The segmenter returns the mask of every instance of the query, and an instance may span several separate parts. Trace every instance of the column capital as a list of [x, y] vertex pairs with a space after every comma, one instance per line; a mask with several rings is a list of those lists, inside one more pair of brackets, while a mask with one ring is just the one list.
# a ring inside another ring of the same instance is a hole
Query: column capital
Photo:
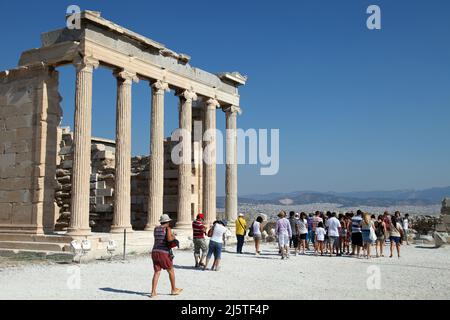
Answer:
[[197, 100], [197, 96], [196, 93], [190, 90], [184, 90], [179, 93], [179, 96], [187, 100], [195, 101]]
[[232, 106], [228, 106], [224, 108], [223, 107], [223, 111], [228, 114], [236, 114], [236, 113], [240, 115], [241, 113], [242, 115], [242, 109], [238, 106], [230, 105]]
[[209, 109], [215, 109], [220, 106], [219, 102], [215, 99], [213, 98], [209, 98], [206, 102], [206, 108]]
[[155, 82], [150, 84], [150, 85], [154, 91], [154, 93], [159, 94], [163, 94], [168, 91], [170, 90], [167, 82], [166, 82], [162, 80], [158, 80]]
[[74, 66], [76, 67], [77, 71], [89, 71], [91, 72], [99, 66], [99, 61], [90, 56], [82, 56], [75, 58], [73, 61]]
[[118, 69], [113, 72], [113, 74], [118, 80], [122, 80], [123, 81], [127, 84], [131, 84], [133, 82], [137, 83], [138, 81], [139, 83], [139, 79], [136, 74], [136, 73], [126, 70], [122, 69]]

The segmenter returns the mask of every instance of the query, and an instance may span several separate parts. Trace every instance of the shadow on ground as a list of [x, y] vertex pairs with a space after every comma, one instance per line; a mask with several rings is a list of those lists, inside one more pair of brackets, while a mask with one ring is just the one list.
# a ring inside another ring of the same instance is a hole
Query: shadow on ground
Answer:
[[437, 249], [440, 247], [432, 246], [427, 246], [417, 245], [419, 246], [415, 246], [415, 248], [424, 249]]
[[128, 294], [144, 296], [148, 296], [150, 294], [146, 292], [139, 292], [127, 290], [117, 289], [112, 288], [108, 287], [106, 288], [100, 288], [98, 289], [104, 291], [108, 292], [124, 294]]

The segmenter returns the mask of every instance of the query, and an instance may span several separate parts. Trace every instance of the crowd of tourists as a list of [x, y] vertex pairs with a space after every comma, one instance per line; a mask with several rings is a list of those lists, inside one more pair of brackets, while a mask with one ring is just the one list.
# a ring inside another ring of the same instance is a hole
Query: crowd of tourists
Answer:
[[403, 218], [398, 210], [392, 215], [387, 211], [382, 215], [372, 215], [358, 210], [355, 215], [353, 212], [339, 213], [329, 211], [325, 213], [317, 211], [308, 215], [304, 212], [298, 213], [291, 211], [288, 219], [286, 212], [282, 211], [278, 214], [278, 218], [274, 231], [278, 242], [281, 259], [289, 258], [290, 248], [294, 250], [293, 255], [304, 254], [308, 251], [315, 255], [354, 256], [359, 258], [384, 257], [385, 245], [390, 244], [390, 257], [394, 256], [394, 247], [398, 258], [400, 258], [400, 245], [404, 242], [408, 245], [408, 236], [410, 220], [407, 213]]
[[[375, 257], [383, 257], [386, 244], [390, 244], [390, 253], [389, 257], [393, 257], [395, 248], [398, 258], [400, 258], [400, 245], [404, 242], [408, 243], [408, 233], [410, 225], [409, 215], [402, 216], [398, 211], [392, 215], [386, 212], [382, 215], [375, 216], [358, 210], [356, 214], [352, 212], [342, 213], [331, 212], [299, 213], [293, 211], [289, 212], [289, 218], [285, 211], [280, 212], [274, 229], [270, 230], [276, 238], [281, 259], [287, 259], [292, 255], [303, 255], [307, 254], [337, 256], [351, 256], [370, 259], [375, 251]], [[231, 235], [225, 221], [217, 220], [209, 227], [205, 224], [205, 216], [201, 212], [192, 223], [194, 251], [195, 268], [206, 270], [214, 257], [210, 270], [219, 271], [223, 248], [227, 238]], [[156, 290], [161, 270], [168, 270], [171, 286], [171, 295], [178, 295], [183, 290], [176, 287], [174, 270], [172, 249], [180, 246], [170, 227], [170, 218], [167, 214], [163, 214], [160, 219], [160, 225], [154, 228], [154, 246], [151, 254], [154, 268], [151, 297], [156, 297]], [[245, 236], [253, 237], [255, 249], [255, 255], [261, 255], [260, 245], [265, 232], [263, 226], [263, 216], [257, 216], [248, 227], [244, 214], [240, 213], [237, 218], [234, 225], [236, 238], [236, 254], [242, 254]]]

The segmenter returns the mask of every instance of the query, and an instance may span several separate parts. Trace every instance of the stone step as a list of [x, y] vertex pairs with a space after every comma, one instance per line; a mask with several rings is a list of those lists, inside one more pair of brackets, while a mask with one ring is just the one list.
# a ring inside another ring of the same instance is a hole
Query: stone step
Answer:
[[35, 250], [13, 249], [0, 249], [0, 256], [7, 257], [12, 257], [19, 260], [26, 259], [44, 259], [58, 261], [63, 261], [70, 262], [73, 260], [74, 254], [70, 252], [58, 252], [42, 250]]
[[44, 251], [63, 252], [64, 248], [66, 245], [61, 243], [39, 242], [16, 241], [0, 241], [0, 249], [12, 249], [29, 250], [36, 251], [34, 250]]
[[16, 234], [12, 234], [0, 233], [0, 241], [13, 241], [34, 242], [38, 242], [61, 243], [70, 243], [71, 239], [72, 238], [61, 235], [38, 235]]

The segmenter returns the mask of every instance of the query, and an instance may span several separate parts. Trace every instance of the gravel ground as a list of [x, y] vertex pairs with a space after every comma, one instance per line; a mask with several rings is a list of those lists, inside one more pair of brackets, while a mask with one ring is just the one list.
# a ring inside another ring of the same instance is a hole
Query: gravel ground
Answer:
[[[292, 256], [287, 260], [280, 260], [275, 244], [265, 244], [263, 248], [263, 254], [257, 257], [252, 254], [253, 250], [252, 245], [244, 246], [244, 254], [238, 255], [231, 252], [223, 252], [222, 269], [218, 272], [197, 270], [192, 267], [193, 259], [192, 253], [188, 251], [177, 251], [174, 262], [176, 269], [177, 286], [185, 289], [180, 296], [169, 296], [169, 283], [167, 273], [161, 273], [157, 299], [199, 299], [203, 300], [220, 299], [424, 299], [450, 299], [450, 251], [449, 247], [436, 249], [425, 246], [402, 246], [402, 258], [374, 258], [369, 260], [346, 257]], [[150, 290], [152, 271], [151, 259], [147, 256], [135, 256], [126, 261], [99, 261], [79, 266], [70, 264], [34, 264], [10, 266], [0, 265], [0, 299], [149, 299], [147, 295]]]

